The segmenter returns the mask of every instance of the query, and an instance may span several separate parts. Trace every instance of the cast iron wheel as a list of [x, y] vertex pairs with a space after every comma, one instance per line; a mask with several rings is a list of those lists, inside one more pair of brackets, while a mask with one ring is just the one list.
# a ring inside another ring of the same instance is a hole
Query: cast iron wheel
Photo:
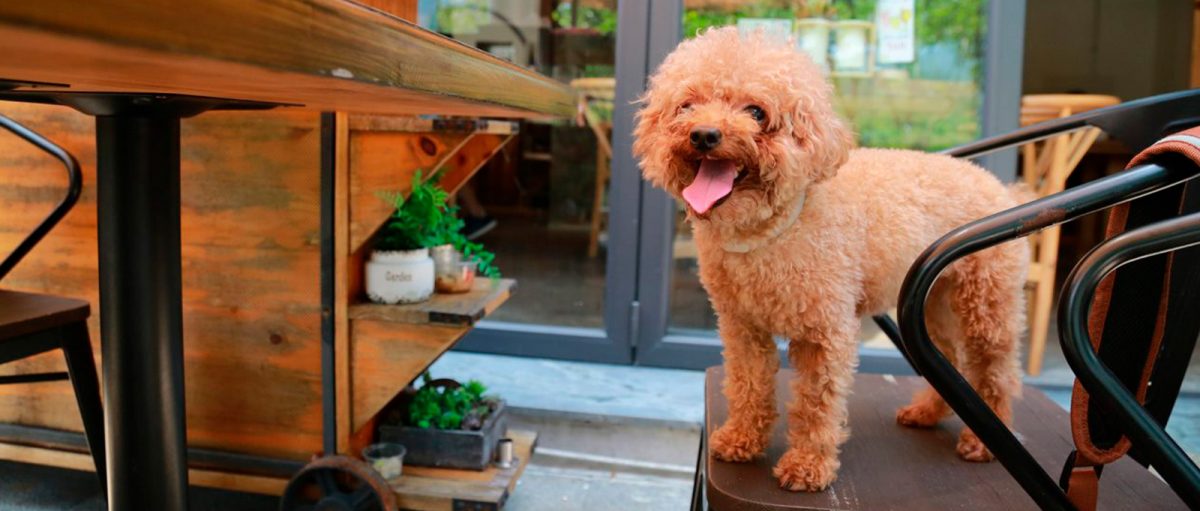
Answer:
[[287, 486], [281, 499], [280, 511], [397, 511], [395, 495], [385, 480], [363, 462], [346, 456], [327, 456], [310, 463], [294, 476]]

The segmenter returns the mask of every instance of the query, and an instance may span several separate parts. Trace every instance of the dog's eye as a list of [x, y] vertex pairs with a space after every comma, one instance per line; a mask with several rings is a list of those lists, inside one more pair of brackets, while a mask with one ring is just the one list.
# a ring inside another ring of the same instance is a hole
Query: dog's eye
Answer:
[[681, 113], [688, 111], [692, 108], [692, 104], [690, 102], [686, 102], [681, 104], [680, 104], [677, 110], [680, 114]]
[[764, 110], [760, 107], [756, 105], [750, 105], [745, 108], [745, 112], [746, 110], [756, 122], [763, 123], [766, 121], [766, 114]]

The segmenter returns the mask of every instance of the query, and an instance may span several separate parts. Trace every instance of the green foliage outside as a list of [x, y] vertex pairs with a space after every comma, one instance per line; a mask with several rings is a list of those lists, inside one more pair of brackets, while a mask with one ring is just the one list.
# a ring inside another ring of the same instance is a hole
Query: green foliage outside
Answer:
[[564, 28], [583, 28], [592, 29], [603, 35], [610, 35], [615, 34], [617, 22], [617, 15], [615, 9], [610, 8], [581, 6], [577, 7], [576, 20], [572, 21], [572, 2], [564, 2], [557, 5], [555, 10], [551, 13], [551, 17], [556, 26]]
[[422, 179], [422, 173], [419, 169], [413, 176], [412, 187], [408, 195], [397, 192], [380, 193], [381, 198], [393, 205], [395, 209], [375, 238], [374, 250], [385, 251], [413, 250], [451, 243], [468, 260], [476, 260], [478, 272], [490, 278], [500, 278], [500, 271], [494, 264], [494, 254], [484, 248], [482, 244], [470, 241], [462, 234], [463, 222], [458, 216], [459, 208], [448, 203], [449, 194], [437, 184], [439, 174], [427, 179]]
[[430, 385], [432, 379], [427, 371], [422, 377], [423, 385], [414, 396], [409, 406], [407, 424], [424, 429], [463, 430], [479, 430], [488, 416], [495, 410], [499, 403], [497, 398], [484, 396], [487, 389], [482, 383], [476, 380], [470, 380], [464, 385], [454, 388]]

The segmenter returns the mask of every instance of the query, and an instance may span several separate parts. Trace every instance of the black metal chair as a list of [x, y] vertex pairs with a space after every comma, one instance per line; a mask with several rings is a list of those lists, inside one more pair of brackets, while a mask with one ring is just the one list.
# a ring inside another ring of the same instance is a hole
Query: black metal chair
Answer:
[[[1186, 506], [1200, 509], [1200, 471], [1164, 431], [1200, 330], [1200, 292], [1200, 253], [1191, 247], [1200, 237], [1200, 185], [1190, 180], [1200, 174], [1200, 164], [1177, 155], [1162, 154], [1120, 173], [990, 216], [952, 231], [928, 248], [912, 267], [900, 294], [901, 343], [908, 359], [995, 454], [999, 462], [1042, 509], [1094, 508], [1101, 467], [1126, 453], [1143, 466], [1152, 465]], [[963, 256], [1110, 207], [1109, 240], [1095, 248], [1073, 271], [1060, 301], [1060, 334], [1064, 352], [1079, 379], [1072, 405], [1072, 433], [1079, 452], [1070, 451], [1058, 482], [994, 414], [930, 340], [924, 324], [925, 298], [940, 272]], [[1140, 152], [1164, 136], [1200, 124], [1200, 89], [1153, 97], [1029, 127], [1005, 136], [989, 138], [949, 152], [957, 156], [973, 156], [1090, 125], [1098, 127]], [[1097, 284], [1118, 267], [1124, 267], [1097, 293]]]
[[[691, 509], [741, 510], [858, 509], [935, 509], [967, 506], [973, 509], [1015, 509], [1030, 503], [1017, 489], [1022, 489], [1044, 509], [1073, 509], [1067, 494], [1042, 467], [1055, 466], [1068, 456], [1068, 469], [1074, 469], [1076, 455], [1067, 426], [1072, 417], [1034, 388], [1014, 404], [1015, 429], [1021, 432], [1022, 441], [996, 417], [965, 380], [931, 342], [924, 324], [924, 300], [940, 272], [962, 256], [1135, 198], [1124, 227], [1132, 229], [1200, 208], [1200, 195], [1195, 186], [1169, 188], [1199, 174], [1193, 165], [1178, 165], [1169, 160], [1145, 165], [997, 214], [952, 231], [924, 252], [913, 265], [900, 295], [900, 325], [883, 315], [874, 318], [914, 367], [938, 390], [959, 416], [991, 449], [1001, 464], [970, 464], [957, 459], [953, 452], [953, 418], [944, 429], [920, 431], [896, 427], [890, 413], [907, 400], [920, 383], [916, 378], [859, 375], [848, 407], [854, 434], [843, 448], [839, 480], [825, 493], [792, 494], [778, 489], [769, 469], [787, 443], [778, 427], [764, 459], [743, 464], [719, 463], [708, 454], [703, 431]], [[1097, 127], [1139, 152], [1166, 134], [1200, 124], [1200, 90], [1157, 96], [1023, 128], [1011, 134], [988, 138], [946, 152], [950, 155], [969, 158], [1089, 126]], [[1180, 465], [1178, 446], [1150, 445], [1139, 432], [1131, 458], [1112, 464], [1106, 472], [1105, 506], [1115, 509], [1164, 509], [1182, 506], [1171, 491], [1183, 496], [1190, 491], [1188, 468]], [[1185, 305], [1200, 300], [1200, 287], [1184, 285], [1183, 278], [1200, 284], [1200, 266], [1185, 258], [1175, 258], [1177, 290], [1199, 290], [1172, 303], [1176, 319], [1167, 331], [1182, 342], [1162, 344], [1167, 367], [1156, 367], [1154, 384], [1145, 401], [1158, 424], [1164, 424], [1177, 395], [1187, 360], [1200, 329], [1200, 316]], [[719, 388], [721, 368], [712, 368], [707, 376], [705, 428], [710, 430], [723, 421], [728, 409]], [[1106, 430], [1107, 415], [1096, 417], [1097, 442], [1108, 446], [1130, 431], [1124, 418]], [[1145, 308], [1121, 322], [1120, 335], [1148, 337]], [[1135, 300], [1138, 292], [1161, 292], [1137, 284], [1148, 274], [1144, 272], [1118, 282], [1115, 295]], [[1100, 354], [1106, 363], [1125, 358], [1144, 362], [1128, 350], [1111, 350], [1130, 343], [1112, 342]], [[1125, 255], [1163, 249], [1162, 243], [1133, 252], [1120, 243], [1106, 253]], [[1077, 292], [1086, 301], [1097, 273], [1088, 271]], [[1170, 483], [1170, 488], [1143, 469], [1148, 458]], [[1146, 426], [1151, 442], [1162, 441], [1162, 429]], [[787, 386], [778, 382], [780, 408], [787, 399]], [[1124, 302], [1114, 302], [1113, 313], [1131, 308]], [[1060, 314], [1064, 321], [1078, 317], [1074, 309]], [[1153, 269], [1162, 288], [1162, 261]], [[1130, 421], [1147, 422], [1134, 409]], [[1094, 262], [1103, 271], [1118, 263]], [[1095, 385], [1081, 375], [1089, 391]]]
[[[87, 323], [91, 308], [87, 301], [50, 295], [0, 290], [0, 365], [54, 350], [62, 350], [67, 366], [67, 372], [7, 375], [0, 376], [0, 385], [71, 380], [84, 427], [85, 436], [102, 489], [106, 487], [106, 471], [103, 413], [97, 372], [92, 354]], [[67, 194], [54, 209], [0, 264], [0, 281], [64, 217], [77, 201], [82, 189], [82, 178], [78, 164], [74, 157], [57, 145], [9, 118], [0, 115], [0, 126], [56, 158], [65, 166], [69, 179]]]

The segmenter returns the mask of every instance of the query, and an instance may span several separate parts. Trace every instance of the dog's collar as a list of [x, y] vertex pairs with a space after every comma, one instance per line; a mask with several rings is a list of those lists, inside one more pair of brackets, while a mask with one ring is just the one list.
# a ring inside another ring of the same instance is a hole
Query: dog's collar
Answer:
[[798, 220], [806, 199], [806, 194], [801, 194], [798, 200], [796, 200], [783, 221], [777, 223], [764, 234], [722, 244], [722, 249], [731, 253], [747, 253], [753, 250], [760, 248], [781, 235], [794, 225]]

